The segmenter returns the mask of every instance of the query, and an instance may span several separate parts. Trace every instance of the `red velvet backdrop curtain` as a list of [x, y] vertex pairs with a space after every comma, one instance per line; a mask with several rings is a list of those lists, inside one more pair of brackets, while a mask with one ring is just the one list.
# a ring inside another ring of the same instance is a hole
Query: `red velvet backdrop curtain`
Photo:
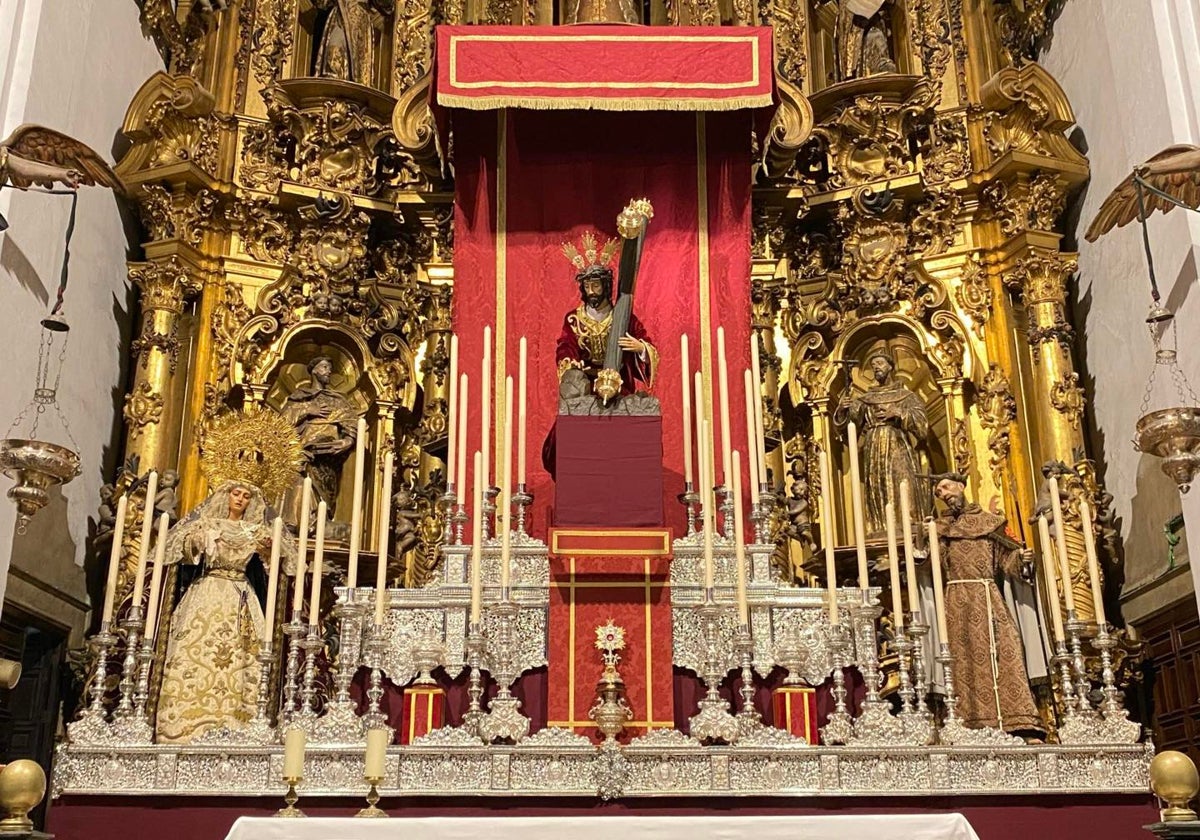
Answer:
[[[613, 237], [617, 212], [632, 198], [648, 197], [655, 211], [645, 243], [634, 308], [662, 355], [655, 392], [663, 404], [665, 522], [681, 533], [685, 516], [675, 497], [682, 489], [683, 457], [679, 340], [688, 333], [693, 372], [700, 363], [702, 318], [708, 322], [715, 416], [716, 327], [725, 326], [730, 369], [733, 446], [746, 451], [742, 370], [749, 366], [749, 321], [751, 111], [721, 113], [557, 111], [458, 111], [454, 113], [456, 191], [454, 328], [460, 339], [460, 364], [471, 376], [467, 454], [480, 448], [480, 363], [484, 325], [492, 325], [505, 349], [496, 354], [516, 377], [520, 336], [529, 342], [528, 483], [535, 497], [530, 532], [542, 538], [552, 517], [553, 485], [540, 463], [540, 447], [558, 412], [554, 344], [565, 314], [580, 303], [573, 268], [560, 251], [562, 243], [592, 228]], [[715, 429], [717, 474], [720, 478], [719, 429]]]

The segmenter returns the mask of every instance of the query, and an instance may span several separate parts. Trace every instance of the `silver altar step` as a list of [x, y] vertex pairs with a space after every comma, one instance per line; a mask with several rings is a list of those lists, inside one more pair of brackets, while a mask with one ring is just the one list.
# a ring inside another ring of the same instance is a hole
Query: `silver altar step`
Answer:
[[[768, 739], [734, 746], [705, 746], [675, 731], [655, 731], [619, 749], [601, 749], [582, 736], [558, 729], [545, 729], [514, 746], [484, 745], [461, 730], [443, 729], [430, 734], [411, 746], [390, 747], [382, 796], [483, 796], [579, 797], [714, 796], [813, 797], [1057, 794], [1071, 792], [1137, 794], [1149, 791], [1148, 767], [1154, 751], [1150, 744], [1083, 746], [1036, 745], [977, 747], [811, 747], [800, 742]], [[283, 747], [86, 746], [62, 744], [57, 751], [51, 795], [249, 796], [282, 797]], [[362, 747], [311, 747], [306, 756], [305, 779], [298, 788], [304, 797], [360, 797], [364, 792]]]

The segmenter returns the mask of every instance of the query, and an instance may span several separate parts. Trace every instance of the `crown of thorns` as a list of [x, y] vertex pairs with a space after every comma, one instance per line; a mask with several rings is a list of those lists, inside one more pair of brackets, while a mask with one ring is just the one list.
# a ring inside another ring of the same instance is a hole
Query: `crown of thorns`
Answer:
[[568, 241], [563, 243], [562, 252], [580, 274], [594, 268], [610, 268], [620, 243], [618, 239], [612, 237], [606, 241], [603, 246], [599, 246], [596, 234], [590, 230], [582, 234], [578, 243]]

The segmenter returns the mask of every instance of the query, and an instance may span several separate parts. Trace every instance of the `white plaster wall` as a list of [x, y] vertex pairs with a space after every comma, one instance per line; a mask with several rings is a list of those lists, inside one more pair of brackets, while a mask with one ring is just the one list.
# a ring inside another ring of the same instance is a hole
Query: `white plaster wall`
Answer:
[[[1172, 483], [1161, 473], [1158, 459], [1134, 452], [1131, 442], [1145, 384], [1153, 365], [1153, 351], [1144, 321], [1151, 300], [1140, 231], [1136, 223], [1109, 234], [1096, 243], [1083, 242], [1082, 235], [1106, 196], [1136, 165], [1172, 143], [1200, 143], [1195, 79], [1200, 79], [1200, 0], [1071, 0], [1056, 23], [1052, 45], [1040, 62], [1062, 85], [1074, 109], [1083, 146], [1091, 162], [1092, 179], [1082, 199], [1077, 225], [1079, 270], [1075, 305], [1093, 408], [1098, 454], [1106, 465], [1105, 482], [1113, 494], [1126, 545], [1126, 589], [1160, 576], [1166, 569], [1166, 545], [1162, 532], [1164, 522], [1181, 509], [1181, 500]], [[1150, 232], [1160, 289], [1168, 307], [1178, 315], [1181, 367], [1193, 384], [1200, 387], [1200, 292], [1197, 288], [1195, 244], [1200, 243], [1200, 216], [1177, 210], [1151, 219]], [[1182, 499], [1185, 522], [1200, 534], [1200, 487]], [[1193, 576], [1200, 578], [1200, 563], [1193, 563]]]
[[[81, 191], [65, 308], [72, 328], [58, 397], [82, 455], [82, 473], [34, 520], [26, 536], [15, 535], [15, 508], [5, 499], [0, 499], [0, 601], [4, 594], [10, 562], [17, 555], [25, 566], [41, 552], [55, 552], [48, 562], [62, 562], [61, 554], [73, 552], [75, 564], [82, 564], [89, 521], [96, 510], [104, 457], [111, 462], [125, 370], [121, 336], [128, 337], [131, 300], [125, 274], [127, 240], [115, 197], [106, 190], [92, 188]], [[112, 162], [114, 147], [128, 102], [144, 80], [162, 65], [155, 50], [141, 32], [134, 0], [0, 0], [0, 138], [23, 122], [34, 122], [58, 129], [85, 142]], [[6, 430], [9, 421], [31, 397], [39, 337], [39, 320], [49, 310], [58, 282], [70, 198], [2, 190], [0, 208], [12, 227], [0, 236], [0, 421]], [[7, 490], [9, 479], [0, 478], [0, 489]], [[44, 420], [42, 430], [55, 425]]]

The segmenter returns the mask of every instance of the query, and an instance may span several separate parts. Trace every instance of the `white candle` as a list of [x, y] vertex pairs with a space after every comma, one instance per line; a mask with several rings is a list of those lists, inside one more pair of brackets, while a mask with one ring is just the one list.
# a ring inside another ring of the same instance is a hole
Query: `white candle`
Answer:
[[851, 421], [848, 425], [848, 442], [851, 478], [851, 490], [853, 521], [858, 571], [859, 587], [865, 591], [869, 584], [862, 492], [859, 464], [858, 436], [856, 424]]
[[1080, 499], [1080, 512], [1086, 553], [1088, 561], [1093, 603], [1096, 621], [1102, 628], [1106, 623], [1098, 558], [1096, 549], [1092, 513], [1090, 505], [1085, 499]]
[[109, 624], [112, 619], [117, 580], [122, 558], [122, 545], [127, 509], [128, 499], [127, 495], [122, 494], [118, 501], [115, 517], [114, 528], [102, 613], [102, 624]]
[[366, 729], [366, 744], [364, 778], [370, 780], [379, 780], [385, 777], [385, 763], [387, 747], [392, 735], [392, 730], [381, 728]]
[[1075, 614], [1075, 607], [1072, 577], [1068, 555], [1058, 482], [1056, 476], [1049, 476], [1049, 491], [1051, 499], [1053, 518], [1063, 592], [1066, 607], [1069, 614]]
[[747, 594], [746, 552], [745, 548], [740, 461], [740, 453], [734, 449], [732, 453], [731, 464], [733, 486], [735, 551], [737, 598], [737, 605], [740, 625], [746, 626], [749, 618]]
[[755, 451], [759, 461], [758, 473], [762, 482], [767, 483], [765, 435], [765, 428], [763, 412], [761, 363], [760, 358], [759, 342], [756, 330], [752, 329], [750, 337], [751, 353], [751, 366], [754, 396], [753, 398], [755, 426], [758, 439]]
[[693, 386], [696, 447], [696, 472], [699, 485], [698, 489], [701, 501], [701, 507], [703, 515], [707, 515], [707, 494], [712, 491], [712, 484], [705, 485], [705, 467], [706, 457], [704, 449], [705, 443], [702, 431], [702, 425], [705, 419], [704, 398], [702, 373], [698, 370], [693, 373]]
[[472, 547], [470, 571], [470, 587], [471, 591], [470, 620], [473, 625], [480, 621], [482, 588], [481, 573], [482, 543], [482, 495], [483, 491], [481, 459], [482, 455], [480, 451], [475, 451], [473, 461], [473, 496], [475, 500], [472, 512]]
[[278, 587], [278, 581], [282, 544], [282, 531], [283, 523], [282, 518], [277, 516], [273, 523], [271, 550], [269, 566], [266, 605], [264, 615], [263, 644], [265, 648], [269, 649], [272, 643]]
[[759, 502], [759, 487], [760, 477], [758, 473], [759, 459], [755, 452], [758, 444], [753, 403], [754, 394], [751, 371], [745, 370], [744, 375], [745, 405], [748, 455], [747, 460], [751, 504], [757, 506]]
[[309, 625], [314, 626], [318, 625], [321, 597], [321, 582], [323, 570], [323, 558], [325, 546], [325, 534], [327, 514], [327, 504], [323, 500], [318, 504], [314, 554], [312, 569], [312, 581], [309, 608]]
[[367, 424], [365, 419], [360, 418], [358, 422], [355, 455], [348, 566], [347, 585], [349, 590], [348, 599], [353, 600], [354, 596], [353, 591], [357, 585], [359, 555], [361, 543], [363, 492], [365, 465]]
[[458, 421], [457, 444], [460, 451], [456, 454], [457, 462], [456, 466], [457, 472], [456, 481], [457, 497], [465, 503], [467, 499], [466, 474], [467, 459], [466, 452], [468, 410], [469, 400], [468, 378], [467, 373], [460, 374], [459, 387], [461, 391], [458, 403], [459, 416]]
[[832, 481], [829, 460], [826, 452], [822, 449], [819, 453], [819, 468], [821, 484], [820, 503], [820, 514], [826, 566], [826, 580], [828, 592], [828, 607], [831, 624], [839, 623], [839, 608], [837, 598], [837, 574], [832, 506]]
[[688, 343], [688, 336], [684, 333], [680, 338], [682, 413], [683, 419], [684, 476], [686, 484], [692, 484], [693, 478], [692, 441], [691, 380]]
[[379, 550], [375, 588], [374, 622], [375, 626], [383, 626], [388, 589], [387, 584], [388, 551], [390, 530], [391, 501], [394, 464], [394, 452], [388, 451], [385, 456], [383, 480], [383, 490], [380, 504], [378, 540]]
[[936, 620], [940, 643], [949, 643], [944, 600], [943, 581], [940, 554], [940, 541], [935, 522], [931, 517], [927, 524], [934, 599]]
[[296, 727], [287, 730], [285, 736], [284, 765], [283, 772], [284, 779], [301, 779], [303, 774], [306, 740], [306, 736], [303, 729]]
[[708, 445], [711, 439], [710, 428], [707, 420], [700, 420], [702, 446], [701, 463], [704, 506], [703, 533], [703, 568], [706, 597], [710, 597], [714, 584], [713, 552], [715, 507], [712, 476], [710, 472], [713, 466]]
[[911, 511], [911, 489], [907, 479], [900, 481], [901, 511], [901, 525], [903, 529], [903, 539], [906, 582], [906, 586], [910, 611], [916, 613], [921, 611], [918, 593], [913, 541]]
[[1043, 577], [1045, 581], [1047, 598], [1049, 602], [1054, 632], [1054, 641], [1065, 640], [1066, 636], [1064, 631], [1062, 613], [1055, 577], [1055, 567], [1054, 552], [1049, 532], [1048, 523], [1045, 516], [1041, 514], [1038, 518], [1038, 528], [1042, 560]]
[[519, 409], [518, 432], [517, 473], [517, 484], [522, 487], [526, 484], [527, 474], [527, 344], [526, 337], [522, 336], [519, 343]]
[[160, 609], [161, 586], [165, 555], [166, 538], [169, 528], [169, 513], [162, 513], [159, 518], [153, 569], [151, 576], [145, 634], [145, 638], [152, 639], [156, 636], [157, 620]]
[[[458, 452], [459, 440], [457, 435], [458, 425], [457, 420], [460, 409], [458, 403], [458, 358], [459, 348], [457, 335], [451, 333], [450, 344], [449, 372], [447, 380], [447, 388], [449, 395], [447, 421], [447, 441], [446, 482], [452, 482], [457, 474]], [[463, 487], [456, 485], [457, 492], [461, 494]]]
[[497, 516], [498, 527], [502, 527], [501, 542], [501, 589], [505, 594], [509, 588], [511, 569], [511, 486], [513, 451], [512, 419], [514, 403], [513, 379], [510, 375], [506, 378], [505, 395], [505, 406], [503, 420], [503, 438], [504, 442], [503, 465], [503, 474], [500, 479], [500, 502], [505, 512], [502, 516]]
[[727, 490], [732, 488], [731, 461], [730, 405], [728, 371], [726, 355], [724, 327], [718, 327], [717, 332], [718, 356], [719, 402], [721, 431], [722, 479], [721, 483]]
[[895, 508], [893, 502], [887, 502], [885, 509], [890, 579], [893, 613], [893, 622], [895, 630], [898, 634], [904, 630], [904, 617], [899, 566], [899, 556], [897, 542], [895, 514]]
[[294, 584], [292, 611], [294, 620], [301, 613], [305, 588], [305, 580], [307, 561], [308, 536], [310, 520], [310, 510], [312, 495], [312, 478], [306, 477], [303, 483], [300, 514], [297, 553], [297, 563]]
[[157, 495], [158, 477], [157, 470], [149, 473], [143, 510], [143, 515], [136, 570], [131, 593], [131, 605], [141, 608], [142, 597], [144, 589], [145, 573], [148, 565], [151, 537], [153, 533], [155, 496]]
[[[481, 380], [482, 384], [481, 397], [481, 444], [480, 442], [482, 480], [481, 485], [484, 495], [490, 486], [489, 475], [490, 464], [489, 459], [489, 436], [491, 432], [491, 356], [492, 350], [491, 327], [485, 325], [483, 341], [483, 353], [481, 365]], [[476, 498], [476, 504], [482, 504], [484, 496], [480, 494]]]

